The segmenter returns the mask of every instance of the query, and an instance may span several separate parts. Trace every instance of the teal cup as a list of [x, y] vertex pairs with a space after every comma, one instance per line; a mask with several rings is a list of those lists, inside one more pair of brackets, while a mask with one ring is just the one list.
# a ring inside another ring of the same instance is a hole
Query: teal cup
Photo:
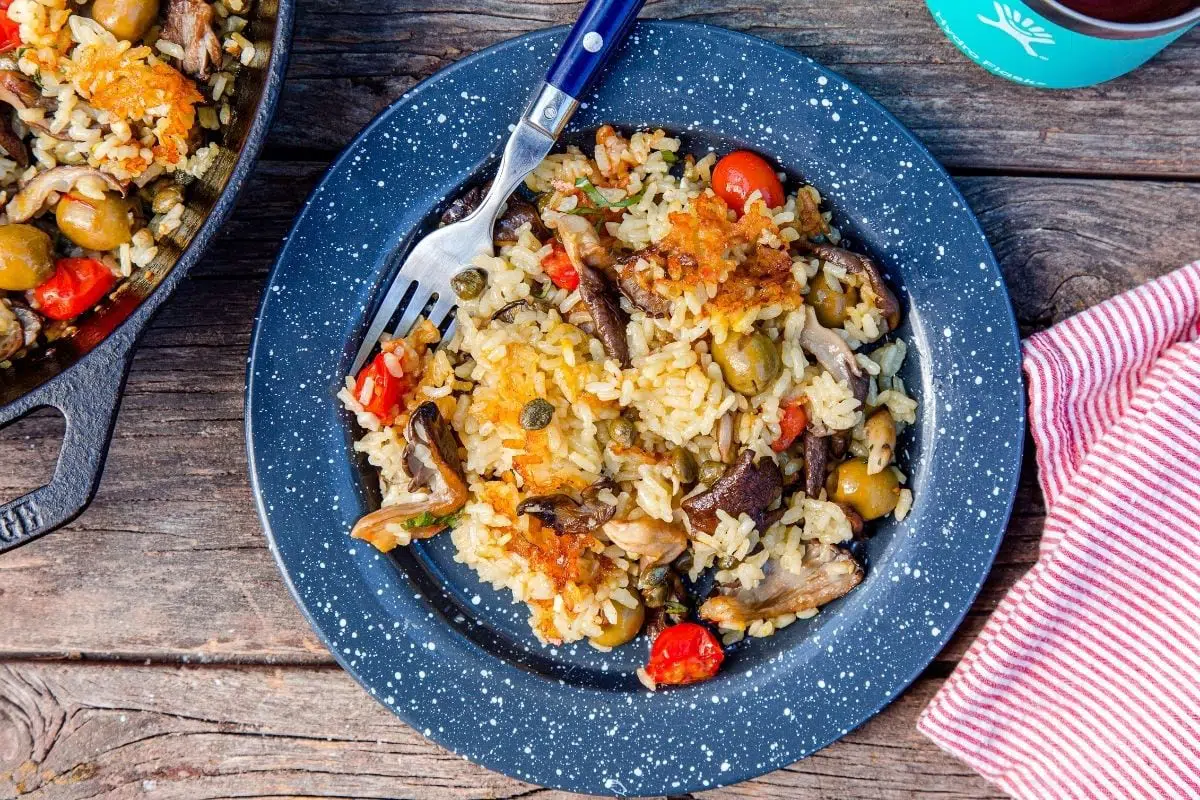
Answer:
[[1076, 88], [1098, 84], [1134, 70], [1200, 22], [1200, 8], [1160, 22], [1133, 24], [1115, 23], [1088, 17], [1052, 0], [926, 0], [936, 23], [964, 54], [989, 71], [1011, 81], [1041, 88]]

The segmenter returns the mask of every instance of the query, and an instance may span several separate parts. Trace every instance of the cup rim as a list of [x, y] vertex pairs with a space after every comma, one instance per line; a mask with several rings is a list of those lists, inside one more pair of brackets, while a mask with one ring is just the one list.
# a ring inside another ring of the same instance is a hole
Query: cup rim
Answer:
[[1200, 6], [1175, 17], [1147, 23], [1120, 23], [1094, 18], [1068, 7], [1057, 0], [1024, 0], [1033, 10], [1055, 23], [1080, 33], [1106, 39], [1135, 39], [1152, 38], [1188, 28], [1200, 21]]

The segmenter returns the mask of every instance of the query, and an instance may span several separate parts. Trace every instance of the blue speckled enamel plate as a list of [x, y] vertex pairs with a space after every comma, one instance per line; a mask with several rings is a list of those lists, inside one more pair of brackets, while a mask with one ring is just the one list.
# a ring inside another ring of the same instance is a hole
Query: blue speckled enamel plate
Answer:
[[541, 646], [525, 626], [526, 611], [454, 561], [450, 537], [442, 536], [386, 556], [346, 536], [354, 521], [376, 503], [375, 480], [350, 451], [357, 432], [334, 398], [372, 308], [406, 247], [465, 183], [476, 181], [558, 47], [562, 30], [533, 33], [470, 57], [424, 82], [380, 115], [339, 159], [313, 194], [283, 248], [261, 307], [248, 376], [248, 435], [252, 472], [263, 522], [282, 571], [303, 611], [340, 663], [376, 698], [418, 730], [457, 754], [516, 778], [582, 792], [627, 795], [678, 794], [741, 781], [790, 763], [836, 740], [878, 712], [930, 662], [962, 619], [986, 574], [1008, 518], [1018, 474], [1024, 419], [1016, 328], [1000, 273], [975, 219], [943, 169], [885, 110], [837, 75], [786, 49], [747, 36], [698, 24], [642, 23], [594, 97], [573, 119], [576, 132], [610, 121], [622, 127], [660, 126], [683, 136], [691, 152], [746, 146], [772, 155], [793, 174], [819, 186], [852, 242], [883, 261], [908, 308], [901, 332], [911, 349], [903, 378], [921, 403], [920, 420], [906, 435], [900, 461], [910, 475], [917, 502], [906, 522], [885, 524], [868, 544], [868, 577], [858, 589], [809, 620], [735, 650], [717, 680], [651, 694], [632, 675], [647, 655], [642, 641], [604, 655], [585, 645]]

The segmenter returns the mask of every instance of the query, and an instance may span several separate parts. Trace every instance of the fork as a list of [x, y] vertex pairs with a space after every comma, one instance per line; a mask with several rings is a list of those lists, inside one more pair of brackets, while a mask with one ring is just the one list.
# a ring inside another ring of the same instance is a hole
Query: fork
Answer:
[[507, 141], [495, 178], [477, 209], [464, 219], [434, 231], [417, 243], [402, 264], [370, 324], [349, 372], [357, 373], [396, 314], [402, 314], [392, 333], [398, 337], [407, 333], [422, 315], [444, 331], [444, 338], [450, 338], [454, 324], [455, 296], [449, 281], [459, 269], [470, 264], [476, 256], [493, 254], [492, 228], [508, 197], [534, 168], [546, 157], [588, 88], [631, 29], [644, 0], [589, 0], [564, 42], [548, 72]]

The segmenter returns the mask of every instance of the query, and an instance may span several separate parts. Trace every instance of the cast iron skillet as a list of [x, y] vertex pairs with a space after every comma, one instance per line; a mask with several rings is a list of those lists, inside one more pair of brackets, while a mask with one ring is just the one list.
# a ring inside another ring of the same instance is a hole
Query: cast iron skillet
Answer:
[[291, 36], [294, 0], [255, 0], [245, 36], [257, 44], [270, 43], [270, 55], [265, 64], [242, 70], [233, 94], [234, 121], [221, 142], [224, 152], [202, 181], [189, 186], [184, 223], [171, 244], [160, 242], [160, 256], [146, 269], [135, 274], [115, 296], [82, 323], [76, 335], [20, 361], [8, 370], [0, 370], [0, 428], [36, 409], [55, 406], [65, 416], [66, 430], [55, 472], [49, 484], [0, 507], [0, 552], [22, 545], [72, 520], [86, 508], [97, 489], [134, 347], [152, 317], [200, 257], [232, 209], [267, 134], [286, 67]]

